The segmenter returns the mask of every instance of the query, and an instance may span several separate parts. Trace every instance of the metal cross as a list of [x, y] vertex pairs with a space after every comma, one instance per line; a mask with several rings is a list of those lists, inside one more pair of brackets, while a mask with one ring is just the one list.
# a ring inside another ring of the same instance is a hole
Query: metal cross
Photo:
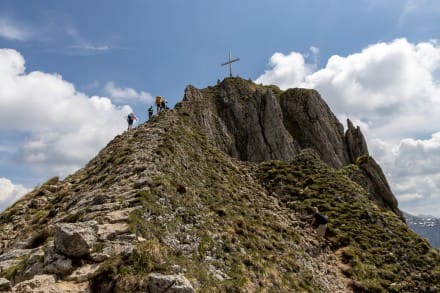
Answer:
[[232, 65], [231, 65], [232, 63], [240, 60], [240, 58], [238, 58], [231, 60], [231, 52], [229, 52], [229, 58], [228, 62], [226, 62], [222, 64], [221, 65], [221, 66], [228, 65], [229, 65], [230, 76], [232, 79]]

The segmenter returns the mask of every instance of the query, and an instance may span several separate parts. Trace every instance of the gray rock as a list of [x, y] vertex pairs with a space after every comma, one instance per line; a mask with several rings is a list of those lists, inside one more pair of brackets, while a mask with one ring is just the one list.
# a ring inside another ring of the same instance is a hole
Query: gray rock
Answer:
[[65, 280], [70, 281], [79, 282], [83, 282], [91, 279], [96, 275], [99, 270], [100, 266], [100, 264], [87, 264], [83, 266], [79, 268], [78, 268], [74, 271], [70, 275], [65, 277]]
[[8, 260], [15, 259], [28, 255], [35, 251], [35, 249], [12, 249], [7, 252], [0, 255], [0, 262]]
[[113, 224], [106, 224], [98, 225], [98, 232], [97, 232], [99, 239], [105, 240], [112, 239], [119, 235], [129, 232], [129, 228], [128, 224], [124, 223], [115, 223]]
[[372, 157], [369, 156], [358, 164], [363, 173], [365, 178], [364, 182], [360, 182], [361, 184], [369, 193], [376, 201], [380, 205], [386, 207], [390, 209], [399, 216], [403, 219], [403, 214], [398, 208], [398, 204], [397, 200], [392, 192], [387, 180], [381, 168]]
[[4, 278], [0, 278], [0, 292], [5, 291], [11, 291], [12, 289], [10, 281]]
[[51, 275], [38, 275], [33, 278], [33, 279], [22, 282], [15, 285], [12, 292], [29, 293], [33, 292], [50, 293], [55, 293], [57, 292], [53, 288], [56, 282], [56, 280], [55, 276]]
[[326, 103], [317, 91], [306, 89], [294, 88], [296, 89], [289, 89], [281, 94], [279, 99], [284, 119], [284, 125], [292, 136], [296, 144], [300, 149], [311, 148], [317, 151], [321, 159], [328, 164], [333, 167], [339, 168], [349, 163], [349, 159], [344, 139], [343, 126], [332, 112]]
[[[64, 255], [57, 253], [53, 244], [49, 243], [45, 249], [43, 264], [43, 269], [42, 273], [62, 275], [66, 275], [72, 272], [73, 268], [72, 261]], [[38, 267], [37, 264], [33, 265]]]
[[30, 280], [24, 281], [17, 284], [13, 287], [13, 292], [18, 293], [90, 293], [87, 282], [78, 283], [61, 281], [57, 282], [55, 275], [36, 275]]
[[195, 291], [188, 279], [187, 279], [182, 275], [165, 275], [157, 273], [153, 273], [148, 275], [148, 292], [154, 293], [158, 292], [181, 293], [191, 293], [195, 292]]
[[67, 223], [61, 223], [56, 225], [54, 239], [55, 251], [68, 256], [73, 257], [86, 257], [90, 256], [90, 252], [96, 240], [96, 222], [90, 221], [91, 222]]
[[215, 99], [208, 99], [203, 96], [202, 92], [190, 86], [185, 89], [184, 105], [195, 115], [194, 120], [206, 133], [218, 147], [234, 157], [246, 161], [258, 162], [273, 159], [289, 159], [296, 151], [293, 140], [283, 125], [283, 117], [281, 109], [276, 97], [271, 91], [252, 90], [246, 83], [242, 83], [238, 80], [231, 80], [227, 79], [221, 84]]
[[345, 139], [349, 156], [352, 163], [355, 163], [357, 158], [361, 156], [367, 155], [369, 154], [367, 145], [364, 137], [361, 131], [359, 126], [355, 128], [350, 120], [351, 119], [347, 119], [347, 130], [345, 134]]

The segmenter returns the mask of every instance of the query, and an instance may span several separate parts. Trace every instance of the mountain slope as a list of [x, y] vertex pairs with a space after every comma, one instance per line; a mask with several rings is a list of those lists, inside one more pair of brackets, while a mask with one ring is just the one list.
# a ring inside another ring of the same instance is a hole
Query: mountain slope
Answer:
[[[218, 85], [201, 90], [189, 86], [181, 104], [131, 131], [118, 136], [81, 170], [61, 181], [54, 178], [33, 191], [0, 215], [1, 238], [0, 275], [10, 281], [16, 292], [27, 292], [26, 286], [42, 286], [41, 275], [56, 275], [57, 283], [46, 278], [46, 286], [56, 291], [81, 292], [87, 289], [93, 292], [129, 292], [142, 291], [159, 292], [168, 286], [175, 292], [250, 292], [270, 290], [281, 292], [393, 292], [436, 291], [440, 285], [440, 255], [405, 225], [391, 199], [386, 185], [379, 186], [380, 170], [374, 168], [362, 142], [363, 137], [351, 126], [345, 135], [335, 117], [324, 105], [314, 110], [312, 105], [325, 103], [316, 97], [316, 103], [308, 104], [307, 114], [318, 112], [317, 116], [304, 115], [304, 93], [318, 94], [304, 90], [291, 90], [283, 92], [274, 87], [264, 87], [239, 79], [227, 79]], [[318, 205], [330, 218], [327, 243], [322, 246], [309, 226], [312, 205]], [[300, 104], [280, 107], [283, 97], [289, 97]], [[289, 108], [298, 109], [294, 119], [287, 120]], [[301, 135], [292, 125], [302, 126]]]

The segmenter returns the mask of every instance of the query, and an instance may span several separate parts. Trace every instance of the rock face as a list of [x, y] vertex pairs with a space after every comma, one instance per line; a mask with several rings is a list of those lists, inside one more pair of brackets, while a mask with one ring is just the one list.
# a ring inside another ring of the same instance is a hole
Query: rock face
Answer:
[[253, 90], [248, 87], [237, 87], [232, 83], [226, 80], [215, 94], [214, 98], [208, 97], [193, 87], [187, 87], [184, 99], [194, 112], [197, 116], [195, 120], [214, 140], [217, 146], [232, 156], [245, 161], [258, 162], [273, 159], [287, 159], [297, 152], [293, 140], [284, 127], [282, 112], [276, 96], [270, 91]]
[[382, 206], [389, 208], [403, 219], [403, 216], [401, 212], [398, 208], [398, 202], [393, 194], [385, 176], [381, 168], [377, 163], [371, 156], [366, 156], [359, 162], [359, 166], [363, 173], [366, 179], [361, 184], [378, 203]]
[[[163, 112], [132, 130], [117, 136], [93, 159], [83, 168], [61, 181], [56, 176], [26, 195], [0, 215], [0, 279], [6, 288], [12, 287], [13, 292], [271, 292], [436, 292], [439, 288], [440, 255], [406, 226], [399, 216], [399, 211], [382, 171], [369, 155], [362, 133], [350, 123], [346, 132], [316, 91], [301, 89], [282, 91], [273, 86], [263, 86], [232, 77], [213, 87], [200, 90], [190, 86], [186, 88], [184, 101], [171, 110]], [[329, 217], [327, 238], [321, 244], [310, 229], [309, 213], [311, 206], [316, 206]]]
[[[284, 92], [275, 87], [262, 87], [241, 79], [233, 78], [227, 78], [216, 87], [199, 90], [191, 86], [187, 87], [181, 107], [193, 116], [195, 123], [200, 126], [205, 135], [212, 139], [215, 145], [230, 155], [243, 161], [260, 162], [270, 160], [289, 160], [302, 149], [311, 148], [318, 152], [320, 158], [330, 166], [337, 169], [349, 164], [356, 164], [358, 158], [369, 155], [368, 148], [364, 137], [359, 127], [355, 127], [348, 118], [347, 123], [348, 128], [345, 133], [342, 125], [335, 116], [317, 91], [305, 89], [290, 89]], [[403, 219], [402, 215], [397, 206], [397, 201], [392, 192], [380, 166], [373, 159], [365, 161], [360, 167], [364, 176], [361, 183], [380, 205], [391, 209]]]
[[289, 89], [280, 95], [280, 104], [283, 111], [283, 120], [284, 124], [300, 149], [309, 148], [315, 149], [319, 154], [322, 160], [332, 166], [338, 168], [350, 163], [347, 147], [344, 141], [343, 125], [336, 118], [318, 92], [314, 90], [298, 89]]
[[63, 223], [56, 226], [55, 233], [54, 242], [55, 246], [55, 250], [60, 253], [72, 257], [86, 257], [90, 256], [90, 252], [96, 240], [96, 232], [93, 226], [96, 226], [97, 222], [86, 222], [84, 223]]
[[361, 131], [359, 126], [355, 128], [350, 120], [351, 119], [347, 119], [347, 130], [345, 134], [345, 140], [347, 147], [349, 159], [350, 162], [355, 162], [358, 157], [364, 156], [369, 154], [367, 145], [364, 137]]

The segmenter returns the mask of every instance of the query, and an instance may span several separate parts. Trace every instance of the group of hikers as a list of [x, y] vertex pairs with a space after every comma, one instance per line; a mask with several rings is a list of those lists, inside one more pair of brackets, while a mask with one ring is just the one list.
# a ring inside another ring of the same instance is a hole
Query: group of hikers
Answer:
[[[155, 101], [157, 114], [161, 112], [169, 109], [167, 100], [160, 96], [156, 96]], [[129, 132], [133, 127], [134, 121], [138, 121], [138, 119], [134, 113], [130, 113], [127, 117], [128, 128], [127, 129]], [[148, 109], [148, 118], [149, 120], [153, 117], [154, 113], [153, 106], [151, 105]]]

